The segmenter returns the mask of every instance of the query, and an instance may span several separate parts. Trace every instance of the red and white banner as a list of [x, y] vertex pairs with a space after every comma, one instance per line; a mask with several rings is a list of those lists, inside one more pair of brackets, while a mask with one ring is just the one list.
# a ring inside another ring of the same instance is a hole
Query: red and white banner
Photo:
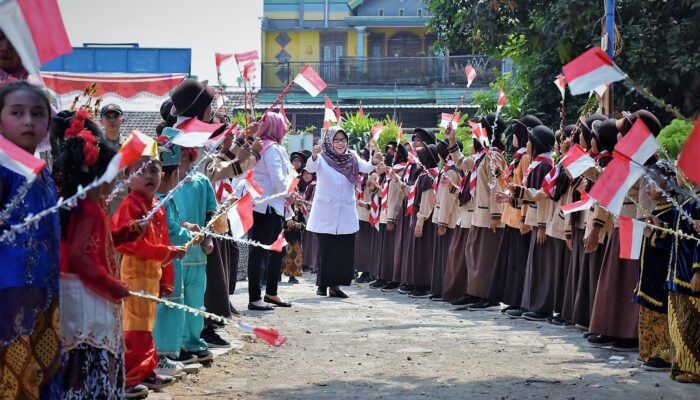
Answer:
[[624, 200], [629, 190], [634, 184], [644, 173], [643, 167], [628, 160], [614, 157], [612, 161], [608, 164], [596, 181], [589, 193], [590, 197], [596, 200], [608, 211], [616, 215], [620, 215]]
[[141, 157], [148, 144], [142, 140], [140, 135], [132, 133], [123, 144], [116, 155], [110, 161], [104, 173], [100, 179], [101, 182], [111, 182], [116, 178], [118, 174]]
[[600, 47], [594, 46], [567, 64], [563, 66], [563, 71], [568, 83], [571, 93], [575, 95], [587, 93], [595, 89], [601, 85], [622, 80], [626, 78], [625, 74], [610, 58]]
[[5, 136], [0, 135], [0, 164], [8, 169], [25, 177], [29, 181], [33, 181], [45, 166], [45, 162], [26, 151], [4, 137]]
[[585, 192], [581, 192], [581, 200], [565, 205], [560, 208], [563, 214], [569, 214], [575, 212], [587, 210], [596, 202]]
[[102, 97], [102, 104], [116, 103], [120, 105], [124, 111], [151, 111], [159, 109], [162, 103], [169, 97], [169, 93], [185, 78], [185, 74], [82, 74], [47, 72], [40, 73], [46, 86], [56, 97], [58, 109], [68, 109], [76, 96], [82, 94], [90, 84], [96, 83], [96, 97]]
[[42, 65], [59, 56], [72, 52], [72, 47], [68, 38], [58, 4], [56, 0], [7, 0], [0, 2], [0, 27], [17, 52], [26, 70], [31, 74], [37, 74]]
[[315, 97], [323, 91], [327, 86], [327, 85], [323, 80], [311, 66], [312, 65], [307, 64], [294, 79], [294, 83], [295, 83], [301, 87], [306, 91], [313, 97]]
[[579, 144], [574, 144], [562, 159], [562, 164], [568, 171], [572, 178], [577, 178], [589, 169], [596, 166], [596, 161], [582, 149]]
[[678, 166], [693, 183], [700, 185], [700, 168], [698, 168], [698, 160], [700, 160], [700, 114], [695, 122], [695, 125], [684, 146], [680, 154], [678, 161]]
[[259, 58], [258, 51], [256, 50], [252, 50], [254, 51], [249, 51], [247, 52], [234, 54], [234, 57], [240, 69], [240, 64], [245, 62], [258, 60]]
[[499, 97], [497, 105], [497, 109], [496, 113], [499, 114], [505, 105], [507, 101], [507, 98], [503, 89], [499, 89]]
[[465, 66], [465, 74], [467, 78], [467, 88], [470, 88], [471, 85], [476, 78], [477, 76], [475, 69], [470, 65]]
[[237, 239], [245, 235], [252, 226], [253, 224], [253, 202], [250, 194], [246, 194], [242, 196], [235, 206], [228, 211], [228, 218], [231, 229], [231, 236]]
[[441, 118], [440, 127], [442, 128], [446, 128], [451, 125], [453, 130], [457, 130], [459, 124], [460, 118], [459, 114], [443, 113], [441, 114]]
[[324, 129], [327, 129], [334, 125], [338, 124], [338, 120], [334, 108], [333, 104], [329, 97], [325, 95], [324, 118]]
[[622, 216], [619, 217], [620, 250], [619, 257], [622, 259], [632, 259], [636, 260], [640, 258], [643, 239], [643, 235], [645, 227], [645, 222]]
[[196, 116], [176, 126], [176, 129], [182, 131], [171, 140], [172, 143], [185, 147], [202, 147], [208, 142], [212, 134], [226, 124], [210, 124], [200, 121]]
[[634, 162], [643, 165], [648, 159], [654, 155], [659, 147], [659, 145], [656, 139], [648, 128], [644, 123], [641, 118], [638, 118], [627, 134], [616, 144], [614, 149], [615, 153], [621, 154], [628, 158]]

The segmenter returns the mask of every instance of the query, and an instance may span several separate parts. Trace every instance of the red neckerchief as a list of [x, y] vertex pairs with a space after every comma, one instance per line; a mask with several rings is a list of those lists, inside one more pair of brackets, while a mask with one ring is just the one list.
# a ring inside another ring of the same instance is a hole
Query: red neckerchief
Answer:
[[523, 155], [527, 154], [527, 150], [525, 147], [521, 148], [513, 155], [513, 159], [509, 165], [506, 172], [506, 179], [509, 183], [513, 176], [515, 167], [516, 167]]
[[551, 152], [547, 152], [536, 156], [533, 161], [528, 167], [526, 171], [522, 182], [522, 186], [528, 187], [529, 177], [533, 170], [542, 163], [545, 163], [550, 165], [554, 165], [552, 153]]

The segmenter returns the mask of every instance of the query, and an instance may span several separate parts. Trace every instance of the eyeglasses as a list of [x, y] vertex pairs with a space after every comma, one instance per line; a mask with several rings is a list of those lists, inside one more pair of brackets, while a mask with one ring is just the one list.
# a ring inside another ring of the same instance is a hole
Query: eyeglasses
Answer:
[[340, 138], [342, 139], [333, 139], [333, 142], [336, 143], [347, 143], [348, 141], [348, 139], [344, 138]]

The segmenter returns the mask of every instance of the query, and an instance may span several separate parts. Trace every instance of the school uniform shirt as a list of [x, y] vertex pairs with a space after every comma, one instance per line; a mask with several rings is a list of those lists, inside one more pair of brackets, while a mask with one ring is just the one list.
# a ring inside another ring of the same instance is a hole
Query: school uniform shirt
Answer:
[[[505, 204], [504, 207], [502, 219], [507, 226], [517, 229], [520, 229], [527, 213], [528, 206], [526, 204], [522, 204], [518, 207], [514, 207], [510, 204]], [[518, 183], [522, 182], [525, 173], [531, 162], [531, 158], [529, 154], [523, 154], [517, 166], [514, 170], [511, 182]]]
[[387, 206], [385, 216], [387, 222], [396, 223], [397, 218], [401, 217], [402, 206], [403, 200], [406, 196], [405, 192], [402, 190], [401, 181], [406, 171], [406, 167], [400, 171], [395, 173], [398, 175], [399, 181], [397, 182], [392, 179], [389, 182], [389, 186], [387, 198]]
[[219, 181], [225, 179], [238, 177], [253, 167], [260, 158], [260, 156], [256, 151], [251, 150], [249, 146], [244, 146], [244, 141], [241, 139], [236, 139], [230, 149], [223, 150], [208, 156], [209, 160], [205, 164], [205, 168], [206, 174], [212, 182]]
[[461, 177], [456, 168], [449, 168], [440, 176], [446, 178], [447, 182], [438, 181], [438, 187], [432, 222], [439, 226], [454, 229], [459, 218], [459, 202], [458, 197], [461, 179]]
[[[361, 192], [356, 192], [358, 200], [356, 203], [357, 212], [359, 221], [369, 222], [369, 216], [370, 208], [372, 197], [374, 193], [369, 188], [365, 183], [364, 188]], [[360, 200], [367, 204], [364, 205], [360, 205]], [[367, 182], [365, 181], [370, 177], [365, 177], [363, 182]]]
[[[491, 151], [484, 156], [483, 160], [479, 165], [476, 171], [478, 175], [476, 189], [474, 197], [474, 211], [471, 223], [474, 227], [490, 228], [491, 221], [495, 219], [500, 220], [496, 228], [503, 228], [504, 224], [502, 220], [503, 209], [503, 205], [496, 201], [496, 194], [505, 190], [503, 182], [493, 176], [490, 164], [492, 163], [489, 157], [493, 158], [497, 166], [501, 171], [505, 171], [506, 167], [505, 160], [500, 152]], [[493, 189], [488, 186], [495, 180], [497, 185]]]
[[[355, 185], [344, 176], [331, 167], [325, 160], [321, 154], [316, 159], [310, 158], [307, 162], [306, 171], [317, 174], [317, 183], [315, 193], [307, 226], [307, 230], [317, 233], [334, 234], [350, 234], [359, 231], [359, 222], [356, 206]], [[352, 153], [356, 157], [358, 164], [359, 173], [369, 173], [373, 171], [375, 166]]]

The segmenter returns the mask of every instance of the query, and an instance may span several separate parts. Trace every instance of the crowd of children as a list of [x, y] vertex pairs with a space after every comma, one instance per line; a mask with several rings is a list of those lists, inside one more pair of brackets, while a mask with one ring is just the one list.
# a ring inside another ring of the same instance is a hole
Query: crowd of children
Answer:
[[[698, 194], [670, 161], [653, 156], [646, 162], [646, 173], [629, 191], [620, 215], [647, 223], [640, 261], [620, 258], [620, 218], [597, 205], [567, 214], [562, 208], [584, 197], [611, 161], [615, 146], [639, 119], [657, 136], [662, 126], [653, 114], [642, 109], [616, 120], [593, 113], [555, 133], [532, 114], [513, 120], [510, 130], [498, 113], [477, 118], [489, 141], [475, 139], [466, 149], [449, 127], [440, 141], [431, 129], [416, 128], [411, 143], [390, 142], [384, 149], [384, 166], [359, 178], [355, 194], [360, 227], [354, 238], [357, 281], [383, 291], [447, 302], [469, 311], [501, 309], [505, 317], [548, 322], [585, 331], [589, 345], [639, 353], [645, 370], [670, 370], [675, 381], [700, 383], [700, 262], [698, 258]], [[277, 113], [223, 141], [220, 149], [208, 155], [201, 173], [191, 169], [202, 153], [172, 143], [176, 128], [192, 118], [226, 123], [226, 116], [212, 116], [213, 91], [204, 83], [186, 79], [163, 105], [156, 144], [125, 170], [129, 190], [110, 216], [108, 200], [116, 185], [107, 182], [87, 192], [75, 207], [62, 209], [0, 243], [0, 258], [4, 259], [0, 285], [0, 387], [4, 398], [139, 398], [173, 383], [187, 365], [212, 361], [208, 348], [229, 346], [216, 332], [219, 323], [130, 294], [134, 290], [225, 317], [238, 313], [229, 302], [237, 276], [238, 252], [235, 242], [199, 233], [208, 224], [220, 235], [232, 231], [227, 218], [213, 220], [220, 204], [234, 191], [235, 179], [251, 169], [259, 170], [260, 184], [284, 191], [287, 173], [299, 177], [293, 196], [255, 209], [254, 232], [272, 241], [283, 226], [288, 245], [279, 257], [253, 249], [250, 309], [269, 310], [272, 306], [291, 307], [275, 293], [281, 270], [293, 284], [302, 273], [319, 269], [318, 236], [304, 229], [314, 203], [317, 165], [307, 171], [311, 152], [293, 152], [288, 161], [280, 142], [286, 131]], [[19, 205], [4, 216], [0, 233], [81, 190], [103, 174], [117, 151], [92, 120], [87, 108], [53, 114], [43, 90], [19, 81], [0, 88], [0, 134], [30, 155], [50, 135], [54, 161], [39, 173]], [[597, 165], [574, 179], [562, 164], [562, 155], [578, 144], [594, 158]], [[0, 202], [3, 210], [26, 184], [26, 178], [0, 165]], [[259, 282], [267, 272], [266, 296], [261, 299]], [[165, 201], [148, 220], [144, 218], [161, 201]], [[505, 146], [505, 137], [512, 137], [512, 146]]]

